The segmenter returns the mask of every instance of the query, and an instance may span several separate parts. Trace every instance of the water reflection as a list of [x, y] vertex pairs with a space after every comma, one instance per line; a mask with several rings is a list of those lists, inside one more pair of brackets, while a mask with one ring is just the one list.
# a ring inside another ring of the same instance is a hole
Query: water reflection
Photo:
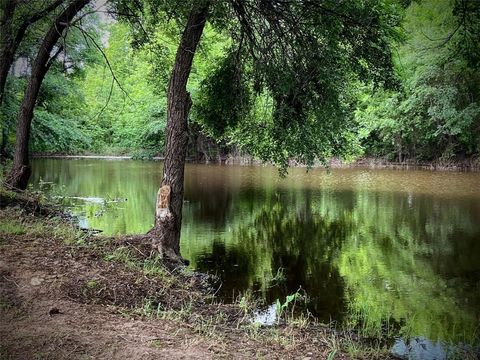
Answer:
[[462, 359], [470, 359], [478, 358], [479, 350], [471, 346], [464, 344], [457, 344], [457, 346], [453, 346], [441, 341], [432, 341], [423, 337], [415, 337], [407, 340], [397, 339], [391, 349], [391, 354], [399, 359], [430, 360]]
[[[415, 171], [361, 170], [334, 170], [332, 176], [319, 169], [306, 174], [304, 169], [293, 169], [288, 179], [280, 179], [275, 169], [258, 167], [230, 167], [189, 165], [186, 170], [184, 220], [181, 249], [183, 256], [189, 259], [194, 268], [218, 273], [222, 280], [221, 296], [230, 299], [247, 289], [255, 290], [269, 305], [294, 292], [301, 286], [310, 297], [309, 310], [325, 321], [333, 320], [360, 327], [364, 332], [374, 334], [392, 323], [404, 338], [421, 336], [435, 341], [477, 342], [480, 304], [480, 174]], [[152, 162], [76, 160], [36, 160], [34, 164], [34, 182], [38, 183], [40, 178], [65, 186], [64, 190], [69, 196], [128, 200], [105, 207], [94, 202], [76, 202], [76, 212], [82, 214], [87, 225], [111, 234], [146, 232], [152, 225], [155, 195], [161, 176], [161, 164]]]

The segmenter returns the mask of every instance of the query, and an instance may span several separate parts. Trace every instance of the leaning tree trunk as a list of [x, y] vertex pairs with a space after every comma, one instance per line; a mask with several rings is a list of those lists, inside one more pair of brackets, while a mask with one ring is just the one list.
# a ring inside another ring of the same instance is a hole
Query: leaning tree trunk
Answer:
[[[0, 106], [3, 104], [4, 92], [5, 89], [7, 76], [10, 68], [13, 61], [15, 48], [12, 46], [13, 38], [12, 32], [13, 18], [16, 6], [16, 1], [12, 0], [0, 0], [2, 3], [2, 16], [0, 20], [0, 96]], [[1, 132], [2, 140], [0, 144], [0, 161], [7, 157], [8, 127], [7, 123], [5, 120], [1, 126]]]
[[13, 45], [13, 19], [16, 6], [16, 1], [12, 0], [0, 0], [2, 3], [2, 16], [0, 20], [0, 95], [0, 105], [2, 104], [7, 76], [14, 57], [14, 53], [15, 49]]
[[31, 172], [28, 155], [28, 148], [33, 111], [41, 84], [48, 70], [56, 57], [61, 52], [61, 47], [58, 47], [56, 54], [51, 56], [52, 51], [57, 43], [63, 32], [78, 12], [90, 2], [90, 0], [75, 0], [57, 17], [44, 38], [38, 52], [32, 68], [30, 77], [18, 115], [17, 119], [16, 138], [13, 166], [6, 182], [9, 187], [16, 189], [22, 190], [26, 188]]
[[[0, 19], [0, 106], [2, 105], [4, 98], [7, 79], [10, 69], [15, 59], [15, 55], [20, 44], [23, 40], [28, 28], [36, 22], [43, 18], [62, 4], [66, 0], [56, 0], [44, 8], [34, 13], [28, 18], [24, 19], [17, 29], [14, 29], [14, 21], [16, 9], [18, 4], [18, 0], [0, 0], [2, 16]], [[7, 148], [8, 142], [9, 126], [8, 122], [4, 121], [1, 131], [2, 135], [2, 140], [0, 144], [0, 161], [8, 157]]]
[[168, 89], [167, 130], [165, 156], [162, 181], [157, 198], [155, 227], [148, 233], [154, 237], [154, 244], [163, 255], [174, 260], [180, 259], [180, 248], [179, 248], [182, 214], [184, 183], [184, 169], [188, 138], [188, 128], [187, 119], [192, 103], [190, 96], [186, 88], [195, 52], [206, 22], [208, 8], [205, 6], [191, 11], [177, 51], [173, 70], [170, 79]]

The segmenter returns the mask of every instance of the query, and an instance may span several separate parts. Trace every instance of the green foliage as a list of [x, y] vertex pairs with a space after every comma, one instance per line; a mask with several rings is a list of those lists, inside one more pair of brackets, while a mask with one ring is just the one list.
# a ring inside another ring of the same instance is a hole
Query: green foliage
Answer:
[[477, 70], [479, 69], [480, 61], [480, 37], [478, 36], [480, 33], [480, 3], [475, 0], [455, 0], [452, 13], [455, 17], [456, 28], [455, 28], [454, 32], [460, 31], [462, 36], [455, 39], [456, 45], [463, 56], [471, 67]]
[[[80, 130], [81, 115], [78, 109], [83, 100], [83, 96], [75, 81], [82, 78], [86, 64], [98, 61], [98, 55], [92, 45], [92, 41], [83, 36], [77, 28], [70, 28], [62, 40], [62, 44], [64, 51], [60, 56], [60, 60], [54, 62], [43, 82], [37, 100], [37, 105], [32, 123], [32, 131], [30, 145], [31, 150], [35, 152], [78, 152], [90, 146], [89, 138]], [[31, 64], [38, 50], [39, 42], [51, 20], [51, 16], [55, 15], [57, 9], [34, 24], [23, 41], [17, 55], [22, 60], [16, 65], [15, 76], [10, 75], [2, 108], [2, 133], [8, 137], [8, 153], [13, 152], [15, 122], [22, 99]], [[37, 11], [48, 5], [49, 1], [33, 1], [29, 6], [19, 4], [17, 15], [30, 16]], [[95, 15], [86, 17], [82, 22], [83, 29], [94, 34], [99, 19]], [[98, 41], [99, 36], [92, 35], [92, 39]], [[20, 19], [14, 25], [19, 26]]]
[[81, 131], [78, 125], [74, 119], [64, 118], [52, 113], [40, 109], [35, 112], [34, 123], [32, 129], [32, 140], [34, 145], [32, 147], [35, 152], [55, 152], [66, 153], [77, 152], [88, 147], [90, 141]]
[[[262, 160], [280, 165], [283, 172], [291, 160], [309, 165], [327, 162], [333, 156], [349, 161], [364, 154], [402, 160], [407, 158], [426, 160], [476, 156], [480, 151], [480, 77], [478, 70], [478, 3], [470, 0], [380, 1], [354, 1], [340, 4], [326, 0], [312, 5], [308, 12], [304, 12], [304, 3], [279, 2], [276, 10], [252, 1], [243, 4], [233, 1], [211, 3], [209, 19], [196, 54], [187, 87], [194, 103], [190, 117], [191, 156], [198, 157], [197, 152], [208, 158], [236, 149]], [[86, 38], [74, 27], [67, 35], [68, 55], [65, 61], [54, 63], [42, 86], [33, 124], [31, 151], [39, 152], [130, 154], [139, 159], [148, 159], [163, 152], [166, 121], [166, 90], [184, 20], [192, 6], [202, 6], [203, 2], [177, 2], [154, 0], [144, 0], [142, 18], [144, 30], [136, 23], [102, 23], [97, 16], [86, 16], [81, 24], [94, 38]], [[16, 115], [25, 84], [24, 78], [10, 77], [0, 117], [3, 135], [8, 141], [8, 151], [12, 151]], [[29, 57], [34, 56], [36, 39], [29, 35], [20, 51]], [[133, 11], [130, 2], [117, 1], [111, 4], [126, 13]], [[390, 49], [395, 49], [395, 75], [391, 70]], [[97, 46], [103, 49], [116, 79], [112, 75]], [[34, 28], [40, 32], [46, 25], [39, 21]], [[291, 23], [301, 15], [303, 20], [298, 26]], [[272, 11], [278, 13], [274, 23], [269, 17]], [[335, 13], [323, 12], [335, 7]]]
[[129, 30], [125, 25], [117, 23], [109, 26], [109, 38], [105, 53], [112, 62], [112, 69], [121, 87], [113, 80], [109, 71], [104, 64], [95, 64], [87, 69], [85, 80], [79, 83], [86, 99], [82, 106], [85, 118], [83, 128], [85, 132], [91, 136], [93, 144], [92, 149], [98, 151], [110, 146], [114, 146], [130, 150], [136, 150], [150, 148], [161, 149], [163, 142], [163, 131], [166, 123], [165, 98], [155, 94], [154, 87], [148, 79], [153, 68], [147, 60], [148, 52], [139, 51], [134, 54], [129, 44]]
[[[311, 166], [317, 159], [323, 161], [334, 155], [349, 158], [359, 150], [355, 137], [351, 113], [354, 98], [348, 85], [352, 80], [359, 79], [390, 84], [394, 83], [390, 52], [390, 40], [398, 36], [396, 26], [401, 19], [401, 7], [394, 1], [353, 1], [339, 4], [335, 1], [309, 2], [269, 2], [245, 1], [183, 2], [181, 6], [177, 2], [158, 0], [146, 0], [138, 3], [140, 8], [137, 13], [143, 22], [149, 36], [139, 36], [138, 26], [132, 23], [136, 46], [142, 45], [155, 52], [155, 71], [160, 79], [165, 79], [165, 63], [170, 64], [166, 68], [170, 69], [182, 26], [188, 14], [208, 4], [208, 25], [197, 52], [201, 56], [204, 43], [212, 54], [205, 63], [197, 58], [188, 85], [194, 104], [193, 118], [203, 131], [216, 139], [241, 146], [245, 150], [265, 161], [271, 161], [285, 169], [290, 158]], [[209, 48], [208, 36], [218, 34], [217, 44], [226, 44], [223, 51]], [[158, 40], [158, 31], [151, 31], [155, 27], [168, 35], [163, 38], [168, 42], [173, 39], [174, 49], [170, 45], [162, 46]], [[114, 5], [123, 12], [133, 10], [127, 1], [118, 1]], [[265, 102], [269, 103], [266, 109], [261, 106]]]
[[15, 222], [9, 222], [5, 221], [0, 224], [0, 234], [9, 235], [22, 235], [26, 233], [26, 231], [25, 226], [22, 225]]
[[203, 125], [206, 132], [216, 138], [221, 139], [228, 129], [234, 129], [241, 120], [248, 116], [253, 104], [251, 91], [243, 70], [238, 69], [243, 66], [237, 63], [239, 60], [236, 53], [232, 51], [228, 54], [214, 71], [201, 83], [196, 105], [196, 115]]
[[[82, 96], [73, 80], [64, 74], [57, 68], [53, 68], [44, 81], [39, 97], [32, 124], [32, 129], [30, 147], [33, 152], [52, 152], [73, 153], [78, 152], [90, 147], [90, 139], [80, 128], [80, 119], [74, 108], [82, 101]], [[23, 95], [24, 79], [11, 77], [9, 81], [1, 115], [2, 121], [2, 128], [8, 139], [8, 152], [12, 152], [14, 140], [16, 118], [21, 99]]]
[[281, 299], [276, 299], [275, 305], [277, 317], [277, 319], [280, 319], [288, 310], [291, 305], [291, 310], [293, 314], [297, 300], [304, 298], [298, 289], [295, 293], [286, 296], [285, 301], [283, 304], [280, 300]]
[[[134, 152], [149, 154], [141, 157], [150, 157], [163, 148], [164, 131], [166, 122], [166, 112], [165, 97], [155, 93], [155, 88], [152, 84], [152, 67], [148, 59], [151, 53], [140, 50], [134, 53], [130, 45], [130, 32], [126, 25], [119, 23], [101, 24], [96, 16], [88, 16], [82, 23], [82, 27], [92, 35], [85, 37], [75, 28], [68, 32], [67, 39], [68, 47], [67, 58], [54, 64], [45, 78], [39, 95], [32, 125], [31, 148], [33, 152], [53, 153], [109, 152], [113, 149], [115, 153]], [[23, 94], [24, 79], [11, 76], [1, 113], [1, 121], [3, 132], [8, 136], [9, 152], [13, 149], [15, 120]], [[111, 72], [97, 47], [102, 47], [116, 77], [114, 82]], [[109, 38], [106, 46], [102, 46], [102, 38]]]
[[0, 107], [0, 123], [2, 143], [5, 143], [7, 153], [11, 153], [12, 151], [14, 139], [14, 132], [16, 121], [17, 110], [20, 104], [21, 96], [24, 83], [22, 79], [18, 80], [8, 79], [6, 86], [6, 89], [3, 101]]
[[[403, 158], [414, 158], [422, 160], [431, 160], [440, 157], [447, 159], [456, 156], [471, 156], [480, 153], [480, 102], [479, 93], [480, 75], [472, 62], [472, 57], [478, 49], [478, 44], [470, 42], [471, 53], [467, 54], [462, 50], [466, 45], [464, 40], [470, 36], [470, 29], [459, 23], [467, 15], [458, 12], [459, 3], [474, 3], [467, 1], [458, 1], [455, 6], [450, 0], [414, 2], [408, 9], [404, 26], [408, 35], [407, 41], [399, 46], [397, 61], [398, 72], [402, 76], [403, 86], [401, 91], [374, 90], [371, 86], [362, 89], [356, 114], [356, 119], [360, 125], [360, 132], [367, 154]], [[476, 19], [471, 25], [479, 26]]]
[[90, 146], [91, 140], [81, 129], [81, 119], [76, 108], [83, 100], [83, 95], [71, 75], [65, 74], [57, 67], [47, 74], [37, 101], [38, 104], [34, 113], [34, 118], [32, 124], [32, 142], [31, 149], [36, 152], [51, 152], [74, 153], [86, 149]]

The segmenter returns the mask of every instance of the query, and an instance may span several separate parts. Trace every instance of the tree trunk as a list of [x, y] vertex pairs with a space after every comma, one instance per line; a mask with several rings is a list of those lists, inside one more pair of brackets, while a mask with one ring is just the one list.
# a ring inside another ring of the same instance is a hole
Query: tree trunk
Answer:
[[2, 17], [0, 20], [0, 44], [1, 48], [0, 53], [0, 106], [3, 100], [3, 95], [7, 77], [11, 64], [13, 60], [13, 56], [11, 56], [12, 48], [11, 44], [13, 39], [12, 40], [12, 35], [13, 17], [15, 10], [16, 6], [16, 2], [13, 0], [1, 0], [2, 6]]
[[168, 89], [167, 130], [165, 156], [162, 181], [157, 200], [157, 206], [155, 226], [149, 233], [155, 239], [154, 244], [162, 254], [174, 260], [180, 259], [180, 250], [179, 246], [182, 216], [184, 181], [184, 170], [188, 139], [188, 126], [187, 121], [192, 102], [186, 88], [195, 52], [204, 28], [207, 16], [208, 6], [193, 9], [190, 14], [177, 51], [173, 70], [170, 79]]
[[8, 158], [7, 148], [8, 142], [8, 126], [7, 124], [3, 124], [2, 127], [2, 140], [0, 146], [0, 162], [3, 161]]
[[79, 11], [88, 4], [90, 0], [75, 0], [59, 15], [45, 36], [40, 46], [32, 68], [28, 84], [25, 91], [23, 100], [17, 117], [16, 140], [13, 165], [11, 172], [7, 178], [7, 186], [16, 189], [22, 190], [26, 188], [31, 172], [28, 156], [28, 148], [31, 124], [33, 116], [33, 111], [41, 84], [49, 68], [61, 49], [59, 47], [55, 55], [51, 58], [51, 53], [62, 34], [65, 29]]

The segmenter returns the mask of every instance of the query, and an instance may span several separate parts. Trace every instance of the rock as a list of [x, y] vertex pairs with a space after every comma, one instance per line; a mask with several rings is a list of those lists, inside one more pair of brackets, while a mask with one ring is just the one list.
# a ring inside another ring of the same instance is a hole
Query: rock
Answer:
[[33, 286], [37, 286], [41, 285], [41, 284], [44, 280], [43, 278], [37, 277], [32, 277], [30, 281], [30, 284]]
[[395, 358], [405, 360], [403, 359], [408, 359], [408, 354], [409, 352], [407, 344], [401, 339], [397, 339], [390, 352]]

